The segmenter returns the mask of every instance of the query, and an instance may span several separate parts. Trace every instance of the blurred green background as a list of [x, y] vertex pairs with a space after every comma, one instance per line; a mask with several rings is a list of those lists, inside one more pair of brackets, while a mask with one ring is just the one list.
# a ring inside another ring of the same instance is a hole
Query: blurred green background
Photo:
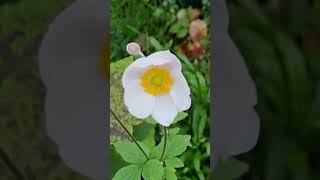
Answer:
[[[256, 108], [261, 120], [261, 134], [256, 148], [248, 153], [220, 163], [211, 177], [216, 180], [316, 180], [320, 179], [320, 116], [320, 0], [228, 0], [230, 19], [230, 34], [244, 57], [250, 72], [257, 86], [259, 101]], [[43, 105], [45, 89], [39, 78], [38, 68], [36, 59], [39, 43], [49, 24], [72, 0], [1, 0], [0, 5], [0, 180], [10, 180], [22, 174], [30, 179], [86, 179], [65, 166], [57, 154], [57, 147], [46, 135], [43, 114]], [[188, 57], [188, 61], [201, 72], [201, 76], [209, 80], [209, 60], [208, 47], [210, 46], [209, 37], [204, 31], [215, 24], [209, 24], [209, 2], [205, 0], [165, 0], [161, 1], [143, 0], [132, 1], [128, 0], [110, 0], [112, 17], [110, 36], [118, 38], [111, 38], [111, 60], [114, 61], [127, 56], [124, 48], [127, 42], [135, 40], [142, 44], [145, 54], [161, 48], [172, 48]], [[202, 156], [207, 148], [199, 137], [209, 131], [205, 126], [197, 137], [201, 151], [193, 150], [196, 154], [195, 159], [201, 160], [188, 163], [190, 169], [180, 173], [196, 179], [202, 179], [201, 171], [207, 175], [208, 167], [208, 157]], [[203, 22], [193, 24], [196, 32], [201, 32], [199, 36], [191, 36], [189, 27], [192, 21], [198, 19]], [[189, 15], [197, 12], [192, 9], [198, 9], [200, 13], [195, 19]], [[206, 111], [208, 105], [200, 103]], [[190, 130], [196, 135], [198, 131]], [[158, 28], [160, 24], [165, 28]], [[132, 15], [136, 20], [132, 21]]]
[[320, 1], [290, 0], [266, 0], [254, 1], [246, 0], [244, 1], [228, 1], [231, 20], [230, 32], [232, 37], [239, 48], [247, 63], [250, 72], [257, 86], [258, 94], [258, 104], [256, 108], [261, 119], [261, 131], [259, 140], [255, 149], [247, 154], [240, 156], [240, 160], [246, 162], [250, 167], [250, 171], [240, 178], [244, 180], [250, 179], [255, 180], [261, 179], [270, 180], [315, 180], [320, 179], [320, 163], [318, 155], [320, 151], [320, 125], [320, 86], [319, 82], [320, 70]]

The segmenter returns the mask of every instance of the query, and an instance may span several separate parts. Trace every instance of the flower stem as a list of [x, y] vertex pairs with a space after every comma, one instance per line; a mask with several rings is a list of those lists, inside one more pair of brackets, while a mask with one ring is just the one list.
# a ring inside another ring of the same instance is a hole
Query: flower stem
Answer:
[[141, 57], [145, 57], [145, 55], [140, 51], [138, 55]]
[[138, 142], [129, 131], [121, 121], [119, 117], [115, 114], [113, 110], [110, 108], [110, 111], [117, 121], [122, 127], [134, 142], [138, 147], [147, 159], [148, 161], [149, 159], [149, 158], [147, 154], [146, 153], [139, 144]]
[[168, 131], [167, 127], [163, 126], [164, 134], [164, 143], [163, 150], [161, 155], [160, 162], [163, 162], [165, 153], [167, 146], [168, 132]]
[[25, 177], [21, 171], [16, 167], [7, 154], [3, 151], [1, 147], [0, 148], [0, 160], [2, 160], [4, 164], [6, 164], [9, 169], [16, 178], [18, 180], [25, 180]]

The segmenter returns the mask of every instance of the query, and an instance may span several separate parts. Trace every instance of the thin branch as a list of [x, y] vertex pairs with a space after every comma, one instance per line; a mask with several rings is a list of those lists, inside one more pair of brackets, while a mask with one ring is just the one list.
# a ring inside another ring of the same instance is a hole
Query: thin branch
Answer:
[[12, 162], [7, 154], [3, 151], [1, 147], [0, 148], [0, 158], [6, 165], [14, 175], [15, 176], [17, 180], [25, 180], [25, 177], [21, 171], [20, 173], [20, 171]]
[[168, 131], [167, 127], [163, 126], [164, 134], [164, 145], [160, 160], [160, 162], [163, 162], [165, 153], [167, 146]]
[[144, 151], [137, 141], [125, 126], [121, 121], [119, 117], [115, 114], [113, 110], [110, 108], [110, 111], [117, 121], [122, 127], [134, 142], [142, 152], [145, 156], [147, 159], [148, 161], [149, 159], [149, 158], [145, 151]]

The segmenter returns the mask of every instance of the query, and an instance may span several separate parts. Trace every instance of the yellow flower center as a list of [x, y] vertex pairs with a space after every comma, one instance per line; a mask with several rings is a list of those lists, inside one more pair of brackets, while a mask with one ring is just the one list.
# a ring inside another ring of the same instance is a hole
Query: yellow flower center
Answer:
[[145, 71], [142, 75], [140, 81], [141, 86], [144, 88], [144, 91], [154, 96], [158, 96], [157, 95], [169, 93], [170, 90], [173, 82], [173, 79], [169, 70], [165, 68], [158, 66], [153, 66]]

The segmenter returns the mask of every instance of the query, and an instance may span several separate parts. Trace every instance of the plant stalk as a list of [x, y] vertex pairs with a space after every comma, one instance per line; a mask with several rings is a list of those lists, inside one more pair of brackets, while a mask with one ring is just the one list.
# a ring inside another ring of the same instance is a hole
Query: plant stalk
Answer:
[[7, 154], [3, 151], [1, 147], [0, 148], [0, 160], [4, 161], [3, 162], [9, 169], [16, 178], [18, 180], [25, 180], [25, 177], [21, 171], [20, 173], [20, 170], [16, 167]]
[[149, 158], [147, 154], [146, 153], [139, 144], [138, 142], [129, 131], [121, 121], [119, 117], [115, 114], [113, 110], [110, 108], [110, 111], [117, 121], [122, 127], [134, 142], [138, 147], [147, 159], [148, 161], [149, 159]]
[[160, 162], [163, 162], [165, 153], [166, 152], [168, 135], [168, 128], [164, 126], [163, 125], [164, 137], [164, 144], [162, 153], [160, 158]]

